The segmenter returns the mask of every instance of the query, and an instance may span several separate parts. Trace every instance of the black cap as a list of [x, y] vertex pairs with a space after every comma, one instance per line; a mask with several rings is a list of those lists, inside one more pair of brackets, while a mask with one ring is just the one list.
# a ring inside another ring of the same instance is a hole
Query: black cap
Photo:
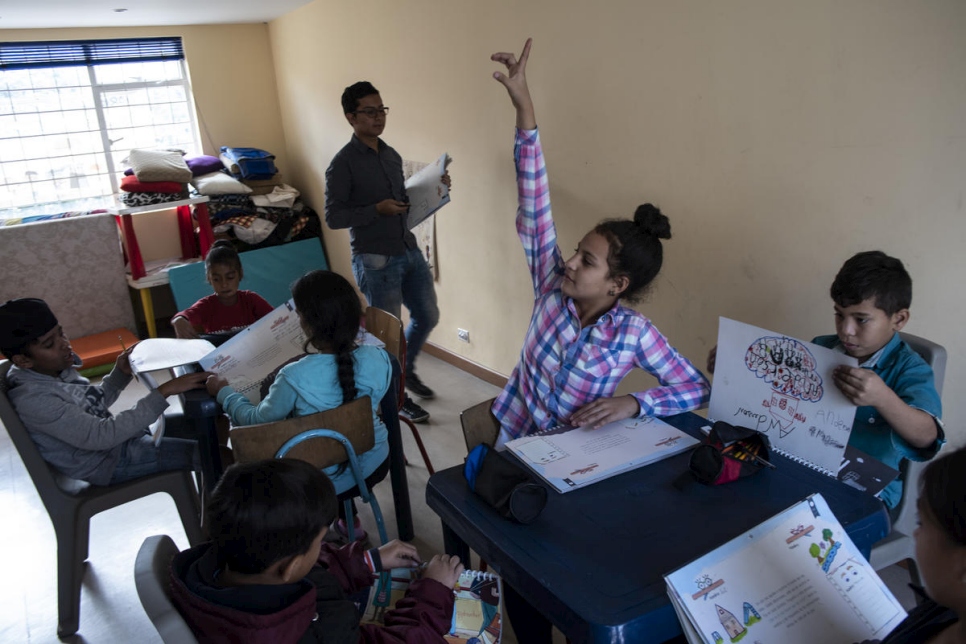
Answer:
[[50, 308], [43, 300], [35, 298], [22, 298], [8, 301], [0, 306], [0, 351], [9, 358], [17, 354], [21, 354], [28, 344], [42, 336], [57, 326], [58, 322]]

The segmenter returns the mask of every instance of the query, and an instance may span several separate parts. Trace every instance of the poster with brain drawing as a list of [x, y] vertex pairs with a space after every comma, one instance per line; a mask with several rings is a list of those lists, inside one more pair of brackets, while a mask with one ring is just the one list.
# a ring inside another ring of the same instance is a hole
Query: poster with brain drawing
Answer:
[[834, 385], [833, 372], [838, 365], [858, 366], [855, 359], [826, 348], [722, 317], [719, 321], [718, 346], [709, 412], [709, 418], [759, 430], [766, 434], [774, 447], [835, 475], [839, 468], [850, 433], [856, 409]]

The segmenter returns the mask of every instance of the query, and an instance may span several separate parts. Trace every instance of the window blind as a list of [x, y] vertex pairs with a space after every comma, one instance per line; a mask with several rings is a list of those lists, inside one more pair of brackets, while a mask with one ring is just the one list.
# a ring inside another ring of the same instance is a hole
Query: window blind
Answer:
[[173, 60], [184, 60], [184, 53], [180, 36], [152, 38], [61, 41], [0, 42], [0, 70], [11, 70], [44, 67], [51, 67]]

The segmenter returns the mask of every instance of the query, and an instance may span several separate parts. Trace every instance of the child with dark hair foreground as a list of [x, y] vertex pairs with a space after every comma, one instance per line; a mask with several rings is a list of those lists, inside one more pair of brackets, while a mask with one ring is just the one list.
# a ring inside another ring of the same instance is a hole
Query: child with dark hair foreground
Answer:
[[240, 257], [228, 240], [218, 240], [211, 248], [205, 260], [206, 279], [214, 290], [214, 294], [204, 297], [187, 309], [176, 314], [170, 321], [177, 338], [198, 338], [201, 334], [210, 335], [222, 334], [226, 337], [243, 329], [271, 312], [273, 308], [266, 300], [253, 291], [238, 289], [244, 274]]
[[[813, 339], [814, 343], [846, 354], [859, 360], [859, 368], [839, 367], [834, 374], [834, 383], [850, 401], [858, 407], [848, 444], [898, 470], [903, 459], [926, 461], [934, 457], [945, 440], [941, 419], [941, 402], [935, 387], [933, 369], [901, 339], [899, 332], [909, 320], [912, 295], [912, 281], [901, 261], [880, 251], [866, 251], [855, 255], [845, 262], [833, 281], [830, 291], [834, 306], [836, 334], [819, 336]], [[895, 480], [881, 492], [880, 497], [895, 517], [902, 494], [902, 480]], [[708, 370], [713, 373], [716, 359], [716, 346], [708, 355]]]
[[360, 625], [360, 611], [346, 595], [373, 585], [373, 574], [385, 569], [419, 566], [420, 558], [414, 547], [396, 540], [366, 552], [359, 541], [340, 549], [322, 541], [336, 513], [337, 499], [330, 479], [306, 462], [283, 458], [229, 467], [212, 495], [206, 514], [206, 525], [211, 541], [178, 554], [171, 565], [172, 599], [200, 641], [264, 643], [313, 642], [353, 643], [360, 642], [444, 642], [443, 634], [449, 631], [454, 603], [453, 588], [463, 568], [458, 558], [438, 554], [428, 565], [422, 577], [410, 585], [405, 596], [385, 616], [385, 626]]
[[191, 436], [190, 424], [178, 422], [184, 417], [172, 417], [166, 424], [166, 436], [157, 443], [148, 432], [149, 426], [159, 418], [168, 405], [166, 397], [204, 386], [205, 372], [189, 374], [166, 382], [137, 402], [133, 408], [112, 416], [109, 408], [132, 379], [129, 357], [130, 348], [119, 355], [113, 369], [99, 385], [93, 385], [76, 371], [81, 365], [57, 319], [42, 299], [26, 298], [8, 301], [0, 307], [0, 350], [13, 364], [7, 375], [8, 396], [43, 458], [64, 475], [98, 485], [115, 484], [156, 473], [174, 470], [198, 470], [197, 441], [170, 437], [179, 434]]
[[908, 617], [881, 644], [966, 644], [966, 622], [960, 618], [966, 611], [966, 475], [966, 447], [956, 451], [929, 464], [920, 476], [920, 492], [918, 501], [919, 527], [915, 532], [916, 558], [928, 598], [911, 611]]
[[[903, 342], [898, 333], [909, 320], [912, 295], [912, 281], [901, 261], [880, 251], [860, 252], [847, 260], [836, 276], [830, 289], [834, 305], [837, 334], [816, 337], [813, 342], [859, 359], [859, 368], [839, 367], [834, 374], [834, 383], [852, 403], [858, 406], [849, 444], [898, 470], [903, 459], [925, 461], [934, 457], [945, 440], [941, 422], [941, 401], [935, 388], [933, 370], [916, 352]], [[896, 480], [884, 489], [879, 498], [891, 509], [897, 507], [902, 495], [902, 481]]]
[[[663, 260], [662, 239], [670, 239], [669, 219], [650, 203], [638, 206], [633, 219], [603, 221], [583, 237], [571, 258], [565, 261], [559, 248], [550, 205], [549, 185], [534, 109], [526, 78], [526, 66], [531, 46], [529, 39], [518, 60], [513, 53], [494, 53], [491, 59], [506, 66], [507, 74], [496, 72], [493, 76], [506, 88], [516, 112], [516, 138], [514, 148], [518, 187], [517, 230], [523, 245], [533, 284], [535, 304], [519, 362], [491, 410], [502, 425], [498, 446], [512, 439], [563, 424], [598, 427], [610, 422], [633, 417], [666, 416], [700, 408], [707, 404], [710, 394], [709, 381], [683, 356], [678, 353], [647, 317], [621, 303], [636, 301], [659, 273]], [[627, 373], [639, 367], [657, 378], [660, 386], [623, 396], [615, 396], [616, 389]]]

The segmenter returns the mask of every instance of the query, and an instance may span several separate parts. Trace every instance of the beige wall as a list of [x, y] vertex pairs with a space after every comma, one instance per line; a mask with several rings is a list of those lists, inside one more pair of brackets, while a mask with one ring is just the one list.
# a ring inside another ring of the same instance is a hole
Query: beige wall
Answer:
[[[283, 172], [287, 169], [285, 146], [275, 87], [274, 69], [267, 24], [239, 24], [160, 27], [0, 30], [0, 41], [51, 40], [173, 36], [182, 36], [198, 115], [201, 138], [205, 154], [217, 154], [221, 145], [256, 147], [272, 151], [277, 157], [277, 164]], [[173, 210], [164, 213], [136, 218], [135, 225], [145, 258], [149, 260], [181, 255]]]
[[[561, 246], [568, 252], [591, 225], [604, 216], [628, 216], [639, 202], [655, 201], [671, 219], [674, 237], [666, 246], [665, 267], [649, 300], [640, 307], [684, 353], [700, 364], [716, 339], [717, 315], [726, 315], [803, 338], [834, 331], [828, 287], [842, 261], [859, 250], [879, 248], [903, 258], [916, 281], [913, 315], [907, 330], [944, 343], [950, 354], [946, 385], [947, 421], [958, 432], [964, 416], [954, 401], [966, 382], [965, 343], [961, 329], [966, 307], [957, 290], [966, 277], [963, 196], [966, 156], [966, 5], [958, 0], [917, 2], [891, 1], [663, 1], [495, 0], [488, 3], [374, 0], [364, 4], [318, 0], [269, 24], [292, 179], [321, 211], [326, 165], [351, 134], [337, 101], [344, 86], [359, 79], [372, 80], [392, 108], [385, 137], [405, 158], [429, 161], [445, 149], [453, 156], [454, 201], [437, 218], [442, 320], [430, 341], [506, 374], [514, 366], [531, 310], [530, 285], [513, 225], [515, 194], [511, 156], [513, 115], [503, 89], [490, 79], [492, 50], [519, 49], [528, 34], [536, 39], [529, 73], [546, 150]], [[336, 270], [350, 274], [347, 232], [326, 230], [326, 245]], [[470, 329], [473, 344], [457, 342], [456, 327]]]

